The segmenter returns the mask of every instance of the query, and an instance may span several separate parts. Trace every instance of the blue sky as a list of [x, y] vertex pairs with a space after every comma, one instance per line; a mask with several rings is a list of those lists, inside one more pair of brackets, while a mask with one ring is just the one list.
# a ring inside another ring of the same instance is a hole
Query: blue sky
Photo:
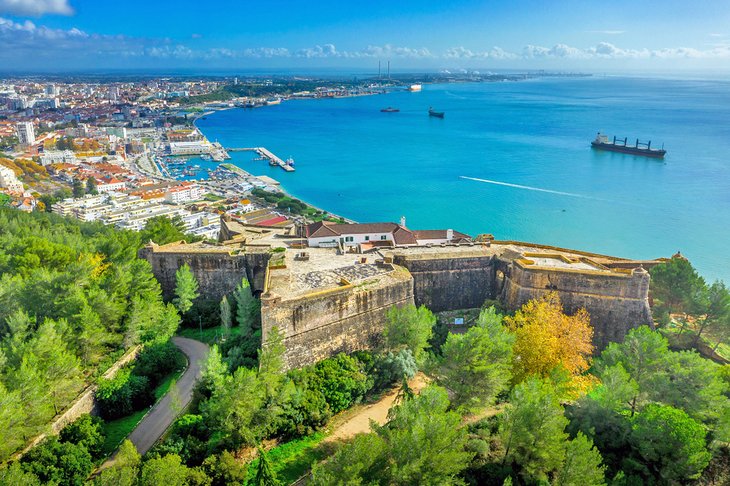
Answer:
[[121, 68], [265, 69], [270, 68], [341, 68], [376, 69], [378, 61], [390, 61], [394, 69], [577, 69], [589, 71], [652, 70], [730, 70], [730, 2], [726, 0], [615, 0], [611, 2], [590, 0], [539, 1], [535, 0], [367, 1], [252, 1], [130, 0], [123, 2], [79, 0], [0, 0], [0, 70], [67, 70]]

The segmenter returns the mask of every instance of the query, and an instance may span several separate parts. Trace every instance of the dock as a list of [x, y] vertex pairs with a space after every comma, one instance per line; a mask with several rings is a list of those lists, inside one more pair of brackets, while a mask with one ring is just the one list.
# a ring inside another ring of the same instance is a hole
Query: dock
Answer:
[[295, 170], [294, 166], [289, 165], [283, 160], [264, 147], [254, 147], [250, 148], [226, 148], [226, 152], [252, 151], [256, 152], [262, 160], [267, 160], [273, 165], [277, 165], [287, 172], [294, 172]]

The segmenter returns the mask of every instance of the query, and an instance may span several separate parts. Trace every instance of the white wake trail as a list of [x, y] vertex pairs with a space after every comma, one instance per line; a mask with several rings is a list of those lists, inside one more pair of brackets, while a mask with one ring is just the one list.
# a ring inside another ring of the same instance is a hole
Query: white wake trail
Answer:
[[464, 176], [460, 176], [460, 178], [480, 182], [503, 186], [527, 190], [548, 193], [572, 197], [588, 199], [599, 199], [594, 197], [578, 194], [553, 190], [534, 187], [510, 183], [491, 180]]

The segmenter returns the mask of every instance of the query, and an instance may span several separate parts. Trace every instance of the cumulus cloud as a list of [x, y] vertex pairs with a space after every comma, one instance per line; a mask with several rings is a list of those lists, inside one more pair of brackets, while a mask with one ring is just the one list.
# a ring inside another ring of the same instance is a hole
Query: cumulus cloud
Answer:
[[702, 50], [688, 47], [667, 48], [651, 50], [647, 49], [626, 49], [607, 42], [601, 42], [595, 46], [583, 49], [568, 46], [564, 44], [559, 44], [549, 48], [540, 46], [528, 45], [522, 50], [522, 58], [527, 59], [543, 59], [550, 58], [573, 59], [646, 59], [650, 58], [673, 59], [699, 59], [730, 58], [730, 46], [717, 46], [711, 49]]
[[67, 0], [0, 0], [0, 14], [5, 14], [25, 16], [41, 16], [47, 14], [72, 15], [74, 12]]
[[443, 55], [444, 59], [458, 59], [468, 60], [475, 59], [490, 59], [494, 60], [515, 59], [519, 57], [519, 56], [496, 46], [488, 50], [482, 51], [474, 51], [462, 46], [447, 49]]

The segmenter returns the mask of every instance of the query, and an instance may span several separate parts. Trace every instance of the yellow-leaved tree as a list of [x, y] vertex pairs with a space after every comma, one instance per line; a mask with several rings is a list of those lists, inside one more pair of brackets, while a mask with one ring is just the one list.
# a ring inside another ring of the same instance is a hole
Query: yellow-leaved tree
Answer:
[[564, 314], [558, 293], [551, 292], [539, 299], [529, 301], [512, 317], [504, 317], [505, 324], [516, 335], [513, 350], [513, 381], [518, 384], [533, 374], [542, 377], [559, 377], [566, 389], [566, 393], [575, 396], [586, 390], [594, 381], [593, 377], [585, 374], [591, 364], [591, 355], [594, 349], [592, 344], [593, 330], [588, 312], [583, 308], [571, 316]]

